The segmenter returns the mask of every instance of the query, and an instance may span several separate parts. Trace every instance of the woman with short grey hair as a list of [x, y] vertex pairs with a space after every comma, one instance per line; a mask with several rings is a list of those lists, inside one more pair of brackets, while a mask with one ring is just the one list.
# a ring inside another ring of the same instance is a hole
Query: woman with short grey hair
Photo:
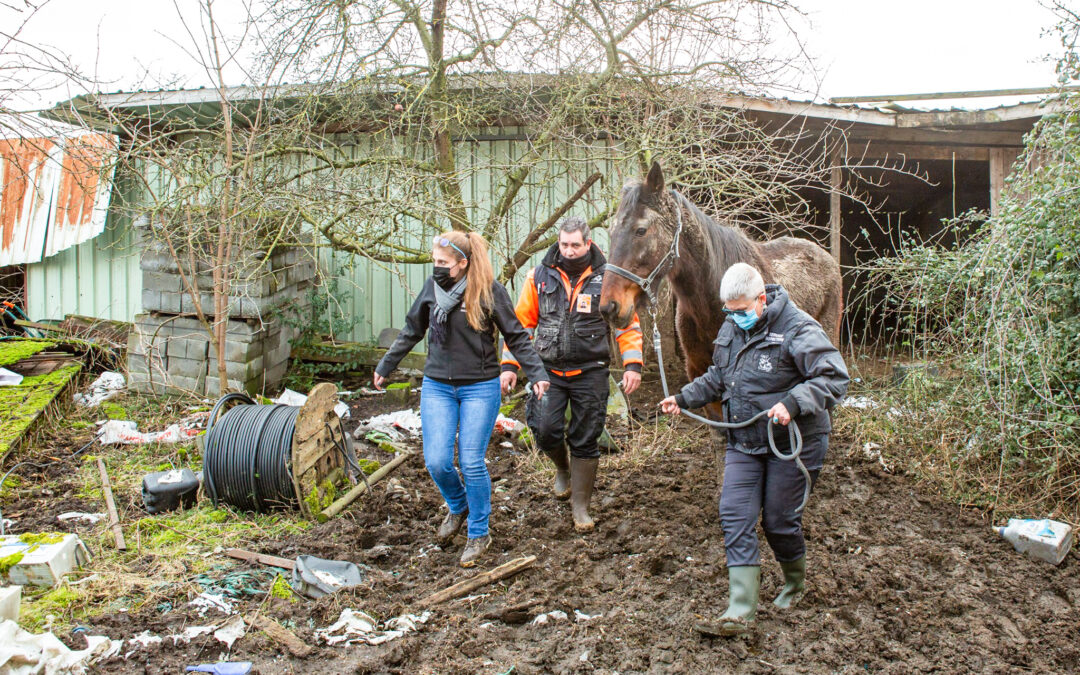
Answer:
[[[805, 592], [806, 551], [800, 507], [807, 481], [794, 462], [781, 460], [771, 452], [768, 442], [768, 423], [787, 425], [795, 419], [803, 436], [802, 460], [809, 472], [811, 488], [823, 464], [831, 428], [829, 410], [843, 399], [849, 378], [843, 359], [818, 322], [796, 306], [782, 286], [765, 284], [759, 271], [744, 263], [733, 264], [722, 278], [720, 292], [727, 316], [714, 342], [713, 365], [674, 396], [666, 397], [660, 404], [665, 413], [672, 414], [722, 400], [724, 421], [738, 423], [767, 410], [769, 415], [753, 425], [728, 430], [722, 493], [719, 506], [729, 577], [729, 606], [717, 623], [696, 624], [695, 629], [709, 635], [731, 636], [746, 632], [757, 611], [760, 582], [760, 556], [756, 527], [759, 517], [768, 542], [784, 574], [784, 587], [773, 603], [784, 610], [795, 604]], [[790, 454], [788, 433], [775, 434], [777, 448]]]

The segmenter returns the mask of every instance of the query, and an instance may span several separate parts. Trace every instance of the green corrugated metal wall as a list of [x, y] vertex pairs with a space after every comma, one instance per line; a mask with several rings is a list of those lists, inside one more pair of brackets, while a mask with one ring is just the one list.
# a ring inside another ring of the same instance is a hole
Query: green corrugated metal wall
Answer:
[[[98, 238], [28, 267], [28, 315], [37, 320], [61, 318], [68, 313], [129, 321], [141, 310], [141, 276], [135, 244], [136, 236], [129, 224], [112, 217], [105, 233]], [[402, 265], [392, 269], [363, 257], [323, 250], [319, 253], [323, 272], [338, 278], [342, 311], [352, 325], [351, 331], [338, 339], [373, 342], [381, 329], [390, 326], [400, 328], [414, 296], [430, 272], [430, 265]], [[548, 162], [536, 168], [512, 208], [510, 228], [505, 228], [499, 241], [492, 242], [492, 258], [497, 271], [503, 266], [508, 252], [525, 236], [530, 224], [544, 219], [573, 192], [590, 173], [600, 170], [608, 184], [592, 186], [590, 206], [583, 201], [571, 212], [591, 218], [604, 204], [597, 196], [611, 194], [623, 181], [603, 141], [593, 148], [575, 151], [573, 161]], [[455, 145], [459, 166], [464, 174], [463, 195], [475, 223], [489, 209], [504, 174], [529, 147], [520, 128], [480, 129], [475, 140], [459, 141]], [[357, 139], [339, 147], [352, 156], [372, 147], [366, 139]], [[429, 245], [416, 234], [410, 243], [426, 249]], [[597, 232], [597, 240], [603, 247], [607, 233]], [[510, 283], [510, 294], [516, 298], [516, 288]]]
[[69, 313], [111, 320], [130, 321], [141, 309], [142, 274], [139, 266], [138, 235], [125, 219], [115, 218], [110, 214], [104, 232], [96, 238], [61, 252], [38, 263], [27, 265], [26, 273], [27, 293], [27, 315], [36, 321], [59, 320]]

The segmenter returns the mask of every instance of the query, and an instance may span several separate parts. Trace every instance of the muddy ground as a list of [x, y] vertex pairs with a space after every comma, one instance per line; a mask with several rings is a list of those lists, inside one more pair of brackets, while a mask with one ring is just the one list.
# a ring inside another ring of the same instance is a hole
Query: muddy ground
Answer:
[[[362, 563], [370, 568], [365, 586], [319, 600], [294, 603], [264, 596], [239, 603], [246, 612], [259, 607], [315, 646], [314, 628], [330, 625], [347, 606], [383, 619], [414, 610], [417, 600], [460, 580], [520, 556], [536, 555], [537, 565], [515, 577], [436, 608], [423, 630], [380, 646], [322, 647], [305, 659], [292, 658], [264, 634], [250, 631], [229, 652], [207, 635], [185, 646], [157, 645], [97, 666], [101, 672], [180, 672], [183, 665], [225, 659], [254, 661], [261, 673], [369, 672], [374, 673], [911, 673], [1070, 673], [1080, 669], [1080, 558], [1074, 551], [1059, 568], [1026, 559], [993, 534], [983, 514], [944, 502], [862, 454], [858, 439], [837, 437], [806, 514], [809, 593], [797, 608], [783, 613], [768, 602], [780, 588], [779, 569], [764, 545], [763, 603], [751, 636], [737, 639], [707, 639], [690, 630], [694, 620], [716, 618], [725, 608], [727, 578], [717, 513], [718, 473], [710, 436], [702, 427], [682, 422], [662, 452], [648, 453], [648, 429], [616, 436], [632, 448], [603, 459], [593, 506], [598, 528], [584, 537], [573, 531], [568, 504], [554, 500], [547, 492], [548, 476], [539, 472], [522, 447], [507, 449], [493, 441], [488, 460], [495, 487], [491, 550], [480, 570], [466, 571], [457, 567], [463, 536], [445, 551], [432, 546], [432, 535], [445, 510], [418, 456], [394, 474], [408, 495], [390, 495], [382, 487], [339, 518], [283, 540], [260, 542], [260, 551], [290, 558], [302, 553]], [[107, 612], [83, 622], [90, 632], [128, 639], [145, 630], [164, 635], [207, 620], [182, 607], [165, 612], [150, 606], [135, 612]], [[70, 498], [61, 505], [45, 496], [25, 496], [5, 505], [5, 514], [102, 508]], [[384, 401], [367, 399], [356, 406], [358, 417], [381, 411]], [[560, 609], [571, 618], [535, 625], [535, 615]], [[656, 397], [634, 395], [634, 403], [644, 408]], [[502, 611], [522, 604], [530, 608], [507, 616]], [[576, 611], [596, 618], [574, 621]]]

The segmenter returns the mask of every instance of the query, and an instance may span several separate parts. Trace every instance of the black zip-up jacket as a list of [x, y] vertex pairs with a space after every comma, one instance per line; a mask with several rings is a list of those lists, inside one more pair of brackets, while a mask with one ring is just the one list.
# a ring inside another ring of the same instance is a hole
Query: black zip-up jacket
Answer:
[[[497, 349], [497, 332], [501, 332], [512, 353], [522, 365], [526, 375], [531, 382], [550, 381], [548, 376], [527, 332], [518, 321], [508, 293], [504, 286], [497, 281], [492, 284], [493, 306], [488, 313], [484, 330], [476, 331], [469, 325], [463, 303], [448, 315], [446, 341], [441, 345], [429, 344], [424, 372], [427, 377], [450, 384], [469, 384], [498, 377], [500, 373], [500, 353]], [[388, 377], [404, 356], [426, 335], [436, 303], [433, 278], [429, 277], [406, 316], [404, 328], [376, 367], [375, 372], [384, 377]]]
[[[675, 401], [683, 408], [697, 408], [718, 400], [722, 400], [725, 422], [740, 422], [782, 401], [805, 438], [832, 431], [828, 410], [840, 402], [846, 393], [849, 377], [842, 356], [832, 344], [818, 322], [791, 302], [786, 291], [778, 285], [766, 285], [766, 307], [757, 324], [749, 331], [739, 328], [730, 317], [722, 325], [714, 342], [713, 363], [706, 372], [682, 388]], [[767, 420], [763, 418], [753, 426], [728, 430], [728, 441], [735, 449], [751, 454], [768, 453]], [[789, 446], [788, 433], [775, 433], [777, 447]]]

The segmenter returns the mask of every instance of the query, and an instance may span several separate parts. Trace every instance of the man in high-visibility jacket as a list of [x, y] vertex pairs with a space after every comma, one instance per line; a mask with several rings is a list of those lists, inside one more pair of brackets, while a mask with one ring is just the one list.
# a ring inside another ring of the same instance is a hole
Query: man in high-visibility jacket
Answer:
[[[541, 264], [528, 272], [515, 311], [524, 328], [533, 329], [534, 345], [548, 372], [552, 384], [542, 401], [527, 400], [526, 420], [540, 449], [552, 460], [556, 468], [554, 494], [558, 499], [570, 498], [575, 529], [582, 532], [592, 530], [595, 524], [588, 512], [600, 455], [598, 440], [605, 426], [609, 371], [609, 326], [600, 313], [599, 301], [606, 259], [591, 239], [587, 222], [572, 216], [560, 223], [558, 241], [546, 254]], [[624, 369], [621, 385], [625, 393], [631, 393], [641, 384], [642, 334], [636, 314], [628, 327], [615, 333]], [[505, 392], [516, 385], [518, 364], [504, 348], [501, 379]], [[567, 404], [571, 408], [568, 426], [565, 419]]]

